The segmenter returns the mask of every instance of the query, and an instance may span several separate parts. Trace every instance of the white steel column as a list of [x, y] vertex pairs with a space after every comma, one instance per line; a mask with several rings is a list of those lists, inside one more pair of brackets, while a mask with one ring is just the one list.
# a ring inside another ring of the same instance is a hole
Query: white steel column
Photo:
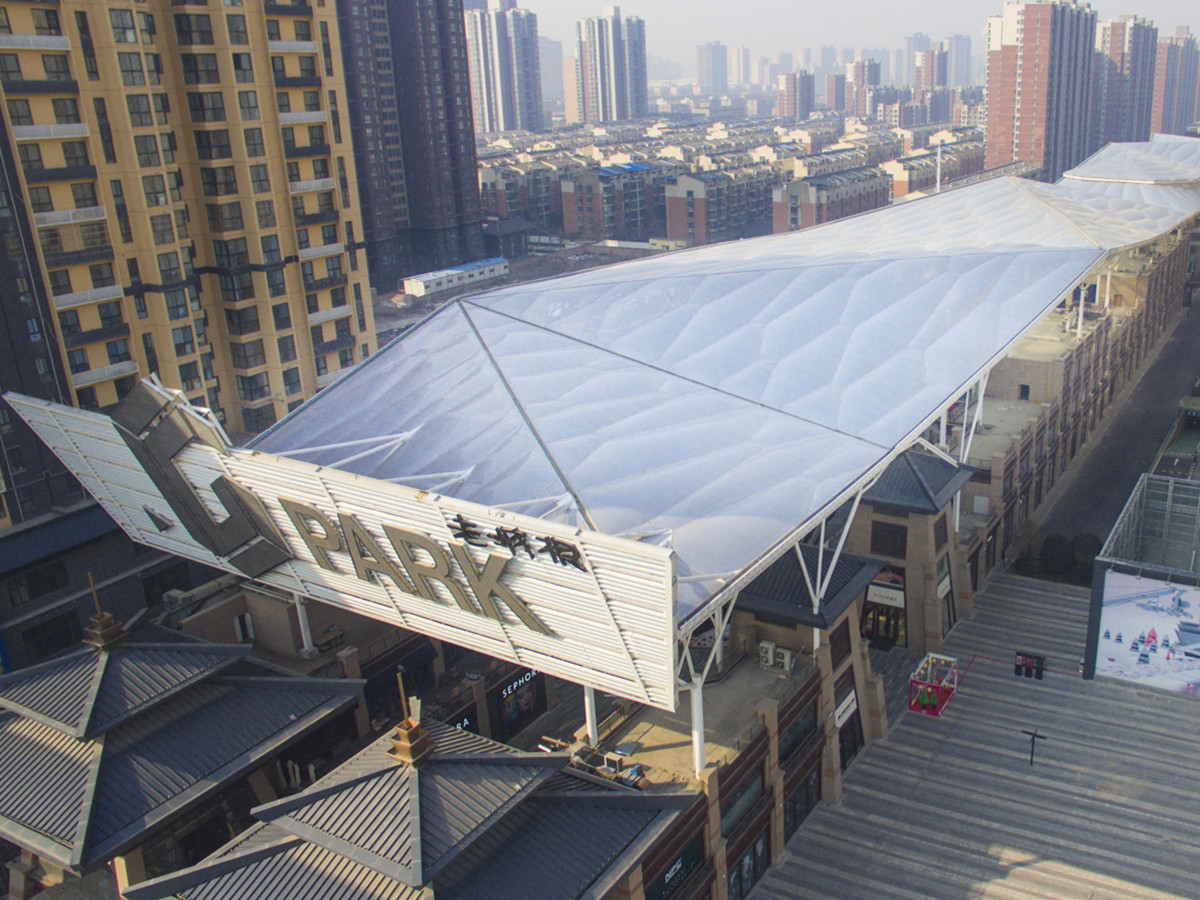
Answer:
[[1104, 301], [1105, 309], [1109, 309], [1111, 298], [1112, 276], [1112, 271], [1110, 268], [1106, 273], [1106, 278], [1105, 297]]
[[[966, 463], [968, 458], [972, 441], [981, 420], [981, 415], [988, 377], [986, 371], [981, 377], [977, 385], [977, 393], [974, 410], [972, 412], [969, 424], [965, 408], [963, 418], [964, 428], [960, 439], [959, 456], [960, 463]], [[961, 489], [955, 493], [954, 502], [954, 529], [955, 533], [959, 532], [961, 515]], [[969, 399], [969, 390], [967, 395]]]
[[691, 688], [691, 723], [694, 773], [698, 779], [706, 765], [705, 731], [703, 701], [703, 676], [693, 676]]
[[301, 651], [302, 655], [308, 656], [316, 653], [316, 649], [313, 641], [306, 608], [307, 604], [307, 599], [293, 593], [293, 600], [296, 610], [302, 644]]
[[1084, 312], [1086, 296], [1086, 286], [1082, 284], [1078, 286], [1080, 291], [1079, 306], [1076, 333], [1077, 338], [1081, 337], [1083, 328], [1084, 318]]
[[588, 744], [593, 747], [599, 746], [598, 721], [594, 688], [584, 685], [584, 699]]

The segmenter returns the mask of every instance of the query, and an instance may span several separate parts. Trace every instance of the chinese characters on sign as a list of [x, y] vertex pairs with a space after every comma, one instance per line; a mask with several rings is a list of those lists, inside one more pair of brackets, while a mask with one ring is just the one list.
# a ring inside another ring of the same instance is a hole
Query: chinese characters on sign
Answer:
[[[582, 571], [587, 572], [580, 550], [572, 544], [550, 536], [535, 536], [517, 528], [497, 526], [490, 532], [485, 531], [481, 526], [467, 519], [461, 514], [457, 514], [449, 525], [454, 537], [476, 547], [496, 546], [503, 547], [516, 556], [517, 550], [524, 550], [532, 560], [541, 554], [548, 555], [554, 563], [564, 566], [573, 566]], [[534, 549], [533, 541], [539, 542], [541, 546]]]

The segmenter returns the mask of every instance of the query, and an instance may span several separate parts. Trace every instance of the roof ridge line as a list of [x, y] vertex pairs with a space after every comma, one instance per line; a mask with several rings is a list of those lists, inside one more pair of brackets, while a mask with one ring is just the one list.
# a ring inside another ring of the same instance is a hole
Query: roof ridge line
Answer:
[[[509, 313], [474, 304], [481, 310], [495, 314], [556, 336], [568, 341], [591, 348], [601, 353], [629, 361], [634, 364], [679, 380], [786, 417], [795, 421], [802, 422], [827, 432], [831, 432], [885, 450], [890, 451], [891, 447], [829, 425], [824, 424], [754, 399], [673, 371], [626, 354], [562, 332]], [[482, 345], [482, 337], [475, 332]]]
[[[1048, 210], [1082, 236], [1097, 248], [1106, 252], [1112, 248], [1102, 244], [1076, 224], [1060, 210], [1057, 209], [1043, 198], [1033, 193], [1031, 184], [1026, 184], [1024, 179], [1013, 178], [1012, 180], [1017, 183], [1018, 188], [1029, 198]], [[1047, 185], [1047, 187], [1053, 188], [1057, 185]]]
[[96, 713], [97, 703], [111, 655], [110, 651], [98, 649], [99, 659], [94, 673], [89, 696], [86, 701], [87, 705], [82, 721], [76, 729], [75, 737], [84, 738], [89, 732]]
[[74, 841], [70, 851], [71, 864], [78, 867], [83, 861], [92, 825], [92, 810], [99, 779], [99, 773], [103, 760], [104, 734], [91, 741], [93, 758], [90, 763], [83, 799], [76, 824]]
[[901, 454], [901, 456], [924, 491], [928, 499], [933, 503], [936, 499], [936, 492], [933, 491], [927, 480], [923, 475], [915, 463], [914, 458], [910, 458], [908, 453], [906, 452]]
[[466, 307], [465, 301], [461, 299], [456, 303], [468, 326], [518, 412], [521, 416], [537, 444], [565, 489], [575, 501], [581, 515], [591, 530], [600, 531], [579, 494], [565, 472], [560, 466], [525, 407], [518, 397], [507, 377], [484, 339]]

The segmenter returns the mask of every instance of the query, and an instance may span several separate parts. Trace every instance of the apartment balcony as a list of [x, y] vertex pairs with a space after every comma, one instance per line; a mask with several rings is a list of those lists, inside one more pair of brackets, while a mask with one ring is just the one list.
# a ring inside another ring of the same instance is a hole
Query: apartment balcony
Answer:
[[97, 171], [95, 166], [89, 164], [49, 168], [26, 168], [24, 172], [27, 183], [32, 184], [67, 181], [81, 181], [92, 180], [96, 178]]
[[106, 207], [100, 206], [70, 209], [46, 211], [34, 214], [33, 219], [36, 228], [54, 227], [106, 220]]
[[344, 252], [344, 244], [340, 243], [329, 244], [304, 248], [298, 251], [298, 260], [305, 261], [337, 255]]
[[288, 53], [297, 54], [309, 54], [316, 55], [319, 51], [319, 46], [316, 41], [280, 40], [268, 40], [268, 48], [270, 53], [277, 53], [284, 54]]
[[[313, 352], [315, 356], [321, 356], [354, 347], [355, 343], [355, 336], [352, 334], [338, 337], [332, 341], [318, 343], [314, 343]], [[309, 319], [310, 323], [314, 322], [314, 318], [310, 314]]]
[[293, 195], [302, 193], [326, 191], [330, 191], [336, 189], [336, 180], [333, 178], [312, 179], [314, 180], [289, 182], [289, 194]]
[[284, 155], [286, 159], [291, 159], [328, 156], [331, 151], [330, 145], [326, 143], [321, 144], [312, 144], [304, 146], [285, 146], [284, 151]]
[[4, 79], [2, 83], [6, 94], [10, 96], [22, 94], [77, 94], [79, 90], [77, 81], [72, 79]]
[[66, 349], [74, 349], [88, 344], [111, 340], [116, 338], [127, 337], [130, 333], [129, 323], [121, 322], [110, 325], [64, 336], [63, 343]]
[[328, 122], [329, 118], [328, 112], [324, 110], [314, 110], [310, 111], [284, 112], [279, 113], [279, 121], [282, 126], [321, 124]]
[[52, 252], [44, 252], [44, 258], [47, 268], [60, 268], [75, 265], [110, 260], [116, 258], [111, 243], [103, 243], [72, 250], [67, 250]]
[[334, 223], [338, 221], [338, 212], [335, 208], [308, 213], [295, 215], [294, 219], [297, 226], [305, 226]]
[[139, 370], [138, 363], [133, 359], [122, 362], [74, 374], [71, 377], [74, 388], [78, 389], [84, 387], [126, 376], [137, 374]]
[[279, 3], [265, 2], [263, 6], [263, 11], [266, 16], [290, 16], [311, 17], [313, 13], [312, 5], [299, 3], [293, 4], [283, 4]]
[[71, 47], [69, 38], [64, 35], [10, 34], [1, 34], [0, 39], [0, 50], [19, 50], [24, 49], [46, 51], [69, 51]]
[[336, 274], [320, 279], [316, 279], [309, 281], [305, 281], [303, 286], [305, 292], [313, 292], [346, 285], [348, 281], [346, 274]]
[[303, 88], [320, 87], [322, 83], [321, 77], [316, 75], [310, 76], [282, 76], [276, 75], [274, 78], [274, 85], [279, 88]]
[[[354, 314], [352, 308], [347, 305], [342, 306], [316, 311], [318, 312], [308, 314], [307, 320], [310, 325], [315, 325], [350, 317]], [[350, 335], [350, 342], [347, 346], [353, 346], [353, 337]], [[342, 346], [334, 349], [344, 349]], [[320, 352], [330, 352], [329, 350], [325, 350]]]
[[90, 135], [86, 123], [75, 123], [73, 124], [54, 124], [13, 126], [11, 130], [15, 141], [19, 142], [49, 139], [75, 139], [86, 138]]
[[119, 299], [123, 296], [124, 290], [118, 283], [110, 286], [101, 288], [95, 288], [56, 295], [53, 298], [55, 310], [65, 310], [85, 305]]

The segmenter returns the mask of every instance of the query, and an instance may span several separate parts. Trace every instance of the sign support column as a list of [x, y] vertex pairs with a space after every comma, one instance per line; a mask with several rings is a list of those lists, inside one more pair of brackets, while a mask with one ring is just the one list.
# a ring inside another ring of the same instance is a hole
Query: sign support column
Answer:
[[694, 675], [691, 686], [691, 723], [694, 773], [698, 778], [706, 765], [705, 730], [703, 700], [703, 675]]
[[596, 748], [599, 744], [599, 736], [595, 692], [592, 687], [584, 686], [584, 699], [588, 744]]
[[302, 644], [301, 649], [301, 655], [307, 658], [316, 654], [316, 648], [313, 641], [309, 620], [307, 614], [307, 600], [297, 594], [293, 594], [293, 600], [296, 610]]

